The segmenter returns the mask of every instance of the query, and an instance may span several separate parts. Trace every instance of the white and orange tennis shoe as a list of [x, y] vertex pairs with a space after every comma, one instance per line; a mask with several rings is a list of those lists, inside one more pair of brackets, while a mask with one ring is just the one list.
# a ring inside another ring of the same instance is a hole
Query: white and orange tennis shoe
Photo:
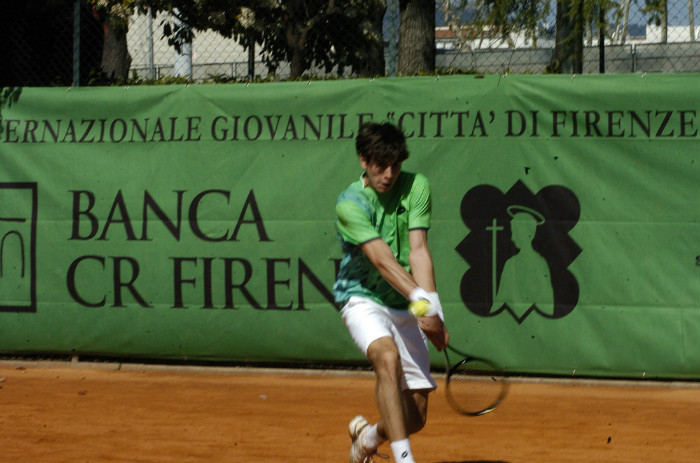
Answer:
[[376, 453], [376, 449], [366, 449], [362, 444], [362, 438], [369, 425], [368, 421], [363, 416], [358, 415], [349, 422], [348, 431], [352, 441], [349, 458], [349, 463], [372, 463], [375, 455], [384, 458], [384, 456]]

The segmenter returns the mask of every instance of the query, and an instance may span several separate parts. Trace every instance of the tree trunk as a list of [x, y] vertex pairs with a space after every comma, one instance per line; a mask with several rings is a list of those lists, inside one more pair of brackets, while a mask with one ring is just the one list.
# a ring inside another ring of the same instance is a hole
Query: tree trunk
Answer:
[[[325, 18], [337, 11], [334, 0], [330, 0], [324, 10], [318, 11], [316, 15], [304, 22], [302, 27], [297, 28], [304, 16], [289, 17], [285, 33], [285, 38], [291, 54], [289, 80], [295, 80], [299, 78], [304, 71], [308, 69], [306, 44], [309, 33], [316, 24]], [[291, 10], [297, 14], [301, 14], [305, 10], [303, 5], [297, 5]]]
[[305, 51], [304, 46], [306, 41], [307, 29], [298, 30], [296, 29], [294, 20], [290, 20], [287, 24], [285, 34], [287, 44], [290, 54], [290, 74], [288, 79], [291, 81], [298, 79], [307, 68], [304, 64], [305, 58]]
[[548, 67], [549, 72], [565, 74], [580, 74], [583, 69], [583, 35], [584, 25], [583, 2], [577, 2], [578, 6], [575, 12], [570, 12], [572, 5], [572, 0], [559, 0], [557, 3], [557, 23], [555, 37], [555, 46], [553, 59]]
[[435, 0], [400, 0], [399, 5], [400, 17], [398, 58], [398, 72], [405, 75], [415, 75], [421, 73], [433, 73], [435, 69]]
[[696, 40], [695, 32], [694, 15], [693, 0], [688, 0], [688, 8], [689, 26], [690, 42], [695, 42]]
[[661, 34], [661, 38], [660, 43], [665, 44], [668, 42], [668, 5], [667, 1], [663, 0], [661, 3], [663, 8], [661, 18], [661, 28], [662, 26]]
[[626, 38], [628, 24], [630, 1], [632, 0], [622, 0], [621, 4], [619, 8], [622, 10], [622, 14], [616, 20], [616, 24], [614, 34], [612, 38], [613, 43], [624, 45]]
[[128, 51], [126, 33], [129, 26], [114, 25], [111, 19], [108, 18], [103, 24], [104, 30], [104, 37], [103, 52], [101, 66], [102, 71], [108, 79], [116, 81], [124, 81], [128, 78], [131, 61], [131, 57]]
[[625, 0], [624, 7], [624, 20], [622, 34], [621, 39], [619, 43], [623, 46], [625, 44], [628, 32], [629, 20], [629, 16], [630, 6], [631, 0]]
[[303, 63], [304, 61], [304, 53], [303, 49], [300, 50], [296, 48], [292, 49], [292, 54], [290, 64], [290, 74], [288, 79], [291, 81], [297, 80], [303, 73], [306, 69]]

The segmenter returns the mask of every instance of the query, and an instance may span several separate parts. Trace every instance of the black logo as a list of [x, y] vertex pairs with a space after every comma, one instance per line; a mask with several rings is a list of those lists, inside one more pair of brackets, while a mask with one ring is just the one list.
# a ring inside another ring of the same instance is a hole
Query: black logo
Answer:
[[399, 215], [405, 212], [406, 210], [404, 206], [399, 206], [399, 208], [397, 210], [397, 215]]
[[36, 287], [35, 248], [37, 205], [37, 183], [0, 183], [0, 311], [31, 312], [36, 312]]
[[504, 194], [492, 185], [480, 185], [466, 192], [461, 205], [461, 216], [470, 233], [455, 249], [470, 266], [460, 284], [461, 296], [467, 308], [475, 314], [486, 317], [495, 316], [505, 311], [509, 313], [521, 324], [533, 311], [547, 318], [561, 318], [572, 312], [578, 302], [579, 288], [576, 278], [568, 268], [581, 252], [580, 246], [568, 235], [577, 223], [580, 213], [580, 204], [573, 192], [562, 186], [548, 186], [534, 194], [519, 180]]

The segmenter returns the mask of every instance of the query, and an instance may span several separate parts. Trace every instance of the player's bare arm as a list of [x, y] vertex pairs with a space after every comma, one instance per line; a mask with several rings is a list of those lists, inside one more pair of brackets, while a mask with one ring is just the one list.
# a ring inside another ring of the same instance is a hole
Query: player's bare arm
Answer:
[[409, 231], [409, 241], [410, 245], [409, 264], [411, 269], [411, 273], [417, 284], [428, 292], [432, 292], [436, 291], [436, 287], [434, 275], [434, 271], [432, 257], [429, 250], [427, 242], [427, 229], [414, 229]]
[[413, 276], [402, 267], [396, 259], [390, 247], [381, 239], [374, 239], [359, 246], [384, 279], [403, 295], [408, 297], [411, 292], [419, 287]]
[[[391, 284], [395, 289], [407, 297], [417, 288], [421, 287], [412, 274], [408, 272], [398, 263], [389, 246], [382, 239], [376, 239], [361, 245], [361, 249], [387, 282]], [[419, 267], [430, 268], [430, 277], [426, 276], [419, 270], [420, 278], [427, 278], [426, 283], [432, 282], [428, 290], [435, 291], [434, 277], [432, 271], [432, 259], [427, 247], [427, 234], [425, 230], [415, 230], [415, 235], [417, 256], [413, 257], [414, 249], [412, 245], [410, 259], [412, 270], [414, 261]], [[431, 342], [441, 351], [447, 346], [449, 339], [449, 334], [442, 321], [437, 315], [433, 317], [425, 317], [420, 320], [419, 325]], [[422, 241], [426, 245], [421, 246], [417, 243]]]
[[[427, 229], [414, 229], [409, 231], [409, 239], [411, 251], [409, 257], [409, 263], [412, 275], [418, 285], [427, 291], [435, 293], [436, 289], [432, 257], [427, 242]], [[449, 342], [449, 332], [439, 316], [436, 315], [431, 317], [424, 317], [419, 320], [419, 325], [423, 331], [436, 348], [440, 351], [446, 348]]]

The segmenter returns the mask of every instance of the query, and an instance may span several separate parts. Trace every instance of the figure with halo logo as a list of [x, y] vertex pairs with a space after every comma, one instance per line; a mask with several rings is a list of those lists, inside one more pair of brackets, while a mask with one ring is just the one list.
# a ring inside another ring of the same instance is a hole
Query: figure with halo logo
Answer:
[[[516, 254], [508, 259], [505, 264], [500, 279], [500, 285], [496, 272], [496, 265], [493, 265], [492, 284], [493, 303], [491, 309], [491, 314], [503, 310], [506, 304], [517, 320], [522, 321], [530, 311], [534, 309], [546, 316], [552, 316], [554, 311], [554, 300], [551, 274], [548, 262], [533, 246], [533, 241], [538, 227], [545, 223], [545, 218], [541, 213], [533, 209], [520, 205], [511, 205], [507, 210], [511, 220], [511, 240], [518, 250]], [[496, 246], [493, 246], [493, 262], [496, 263]]]

